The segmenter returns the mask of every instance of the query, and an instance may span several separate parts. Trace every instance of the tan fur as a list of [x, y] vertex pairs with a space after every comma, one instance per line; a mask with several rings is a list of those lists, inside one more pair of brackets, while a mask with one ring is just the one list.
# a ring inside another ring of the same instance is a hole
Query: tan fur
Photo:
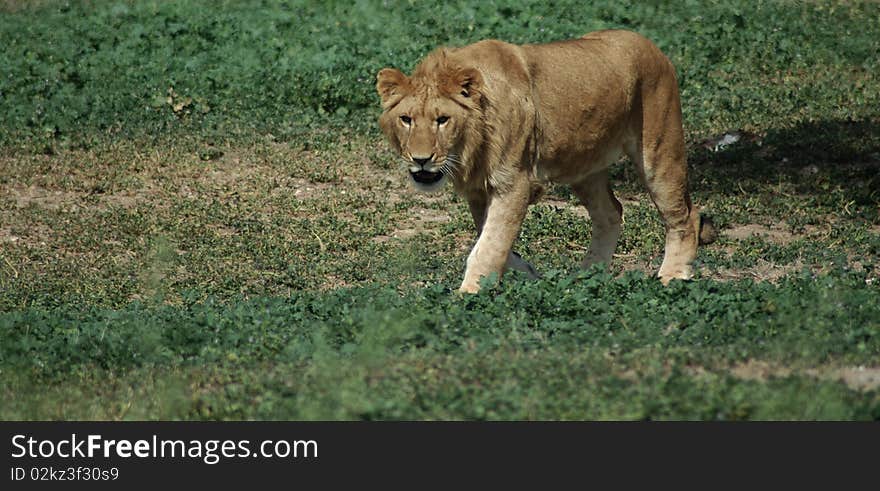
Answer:
[[[678, 85], [672, 64], [648, 39], [628, 31], [609, 30], [592, 33], [576, 40], [536, 45], [513, 45], [492, 39], [456, 49], [441, 48], [429, 54], [409, 77], [394, 69], [384, 69], [377, 75], [377, 88], [382, 100], [381, 130], [415, 176], [443, 174], [468, 201], [479, 236], [469, 258], [460, 291], [477, 292], [480, 278], [513, 267], [535, 275], [534, 270], [511, 250], [529, 204], [539, 198], [542, 181], [569, 184], [590, 213], [594, 236], [584, 264], [610, 263], [620, 232], [622, 209], [609, 184], [607, 168], [625, 153], [635, 164], [666, 226], [665, 256], [658, 275], [665, 285], [673, 278], [690, 279], [702, 222], [689, 197]], [[436, 189], [440, 184], [415, 182], [422, 189]]]

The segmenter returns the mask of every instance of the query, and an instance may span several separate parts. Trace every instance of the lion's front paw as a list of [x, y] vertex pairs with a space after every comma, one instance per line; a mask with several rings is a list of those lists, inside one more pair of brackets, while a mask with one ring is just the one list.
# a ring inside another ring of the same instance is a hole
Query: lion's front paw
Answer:
[[685, 280], [690, 280], [694, 277], [693, 269], [689, 264], [675, 268], [663, 268], [658, 272], [658, 276], [661, 282], [664, 286], [668, 285], [670, 281], [674, 279]]
[[480, 288], [479, 284], [467, 283], [463, 283], [457, 291], [462, 294], [475, 294], [479, 292]]

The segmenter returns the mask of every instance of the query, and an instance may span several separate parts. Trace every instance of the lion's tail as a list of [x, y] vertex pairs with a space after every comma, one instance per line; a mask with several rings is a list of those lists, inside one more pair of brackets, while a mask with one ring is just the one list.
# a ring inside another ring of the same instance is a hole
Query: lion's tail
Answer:
[[708, 216], [701, 213], [699, 216], [698, 235], [699, 245], [705, 245], [710, 244], [717, 239], [718, 234], [711, 217]]

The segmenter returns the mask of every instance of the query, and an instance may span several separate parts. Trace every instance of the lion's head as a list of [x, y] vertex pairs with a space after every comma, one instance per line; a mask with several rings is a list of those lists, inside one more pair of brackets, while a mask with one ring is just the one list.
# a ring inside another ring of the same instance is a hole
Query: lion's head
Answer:
[[427, 56], [409, 77], [397, 69], [385, 68], [378, 72], [376, 88], [381, 98], [383, 111], [379, 119], [380, 126], [389, 141], [402, 158], [417, 189], [424, 191], [438, 190], [448, 178], [455, 180], [465, 179], [468, 171], [463, 155], [478, 142], [480, 132], [482, 76], [476, 68], [463, 67], [451, 61], [445, 49], [440, 49]]

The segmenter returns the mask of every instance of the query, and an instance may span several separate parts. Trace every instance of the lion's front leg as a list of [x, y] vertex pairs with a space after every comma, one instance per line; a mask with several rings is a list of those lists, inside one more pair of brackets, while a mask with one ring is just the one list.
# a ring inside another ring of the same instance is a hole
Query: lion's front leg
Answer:
[[[474, 222], [478, 239], [482, 232], [483, 226], [486, 220], [488, 196], [486, 192], [472, 192], [466, 196]], [[506, 268], [522, 272], [530, 279], [539, 279], [540, 275], [530, 263], [526, 261], [512, 249], [509, 253], [506, 264]], [[530, 204], [534, 202], [535, 198], [535, 186], [532, 185]]]
[[500, 279], [508, 265], [519, 269], [523, 268], [535, 275], [531, 266], [512, 252], [512, 246], [518, 235], [529, 204], [531, 188], [527, 174], [522, 174], [516, 178], [510, 187], [503, 191], [494, 190], [481, 202], [479, 197], [469, 197], [469, 203], [479, 235], [477, 241], [468, 258], [464, 279], [458, 291], [470, 293], [476, 293], [479, 289], [480, 278], [496, 273]]

